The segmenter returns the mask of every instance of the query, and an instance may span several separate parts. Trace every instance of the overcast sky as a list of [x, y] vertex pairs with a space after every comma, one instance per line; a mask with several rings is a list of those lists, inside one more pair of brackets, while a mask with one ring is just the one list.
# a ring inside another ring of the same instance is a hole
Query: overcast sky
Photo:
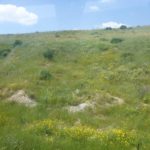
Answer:
[[116, 28], [123, 24], [130, 26], [143, 25], [150, 25], [150, 0], [23, 0], [0, 0], [0, 34], [5, 33], [20, 33], [42, 31], [65, 30], [89, 29], [100, 28], [104, 28], [110, 26]]

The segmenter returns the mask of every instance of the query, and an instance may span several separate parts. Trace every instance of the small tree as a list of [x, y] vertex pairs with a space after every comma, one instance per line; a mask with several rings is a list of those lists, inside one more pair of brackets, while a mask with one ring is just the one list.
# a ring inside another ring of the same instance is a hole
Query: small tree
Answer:
[[124, 29], [122, 30], [127, 29], [127, 26], [126, 25], [122, 25], [121, 24], [120, 29]]
[[53, 58], [54, 52], [52, 50], [48, 49], [47, 51], [43, 53], [43, 56], [49, 60], [51, 60]]
[[11, 51], [11, 49], [2, 49], [4, 50], [0, 50], [0, 58], [4, 58], [8, 56]]
[[106, 27], [105, 30], [112, 30], [112, 28], [110, 27]]
[[40, 73], [40, 78], [39, 76], [40, 80], [50, 80], [52, 76], [49, 72], [48, 70], [42, 70]]
[[20, 40], [15, 40], [14, 45], [13, 43], [13, 47], [19, 46], [22, 45], [23, 42]]

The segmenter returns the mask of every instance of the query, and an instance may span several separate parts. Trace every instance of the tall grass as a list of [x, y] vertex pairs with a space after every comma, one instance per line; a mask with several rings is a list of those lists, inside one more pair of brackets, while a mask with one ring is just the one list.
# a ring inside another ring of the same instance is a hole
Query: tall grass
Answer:
[[[137, 28], [128, 30], [114, 30], [108, 31], [104, 30], [88, 31], [72, 31], [43, 33], [23, 35], [12, 35], [0, 36], [0, 50], [12, 49], [8, 54], [0, 60], [0, 149], [6, 149], [10, 150], [21, 149], [25, 150], [28, 149], [47, 150], [51, 149], [78, 150], [95, 150], [99, 149], [106, 150], [141, 149], [146, 150], [150, 149], [149, 139], [150, 125], [149, 113], [150, 99], [150, 67], [149, 58], [150, 39], [149, 28]], [[15, 103], [8, 103], [7, 99], [18, 90], [24, 90], [28, 95], [38, 103], [37, 107], [33, 108], [29, 108]], [[126, 147], [124, 144], [120, 144], [115, 141], [116, 139], [112, 133], [113, 129], [118, 129], [129, 132], [133, 131], [136, 133], [135, 142]], [[77, 105], [87, 101], [96, 102], [94, 109], [88, 109], [82, 112], [74, 113], [69, 113], [65, 107]], [[108, 102], [106, 95], [109, 94], [118, 97], [124, 100], [124, 104], [119, 106], [105, 107], [105, 103]], [[102, 143], [98, 140], [90, 140], [97, 132], [95, 131], [104, 131], [104, 133], [110, 131], [108, 135], [109, 140]], [[43, 125], [43, 120], [56, 120], [52, 135], [49, 131], [49, 125]], [[43, 56], [47, 49], [53, 50], [53, 55], [52, 60], [46, 59]], [[110, 43], [114, 36], [124, 40], [120, 42]], [[86, 136], [89, 138], [76, 138], [79, 130], [82, 137]], [[23, 43], [14, 46], [14, 42], [17, 39]], [[34, 127], [29, 131], [29, 126]], [[37, 127], [37, 131], [33, 130]], [[113, 141], [113, 145], [109, 143]]]

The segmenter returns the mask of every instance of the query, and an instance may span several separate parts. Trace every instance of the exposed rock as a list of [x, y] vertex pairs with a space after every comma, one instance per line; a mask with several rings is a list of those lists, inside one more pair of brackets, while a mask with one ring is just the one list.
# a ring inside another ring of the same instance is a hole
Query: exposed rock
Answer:
[[82, 103], [76, 106], [70, 106], [67, 108], [69, 112], [73, 112], [72, 113], [84, 111], [86, 109], [94, 106], [95, 105], [89, 102], [84, 102], [86, 103]]
[[106, 93], [97, 93], [92, 95], [80, 96], [78, 95], [79, 91], [79, 89], [75, 89], [77, 90], [73, 93], [73, 97], [77, 99], [77, 101], [87, 101], [84, 103], [82, 103], [78, 105], [74, 106], [68, 106], [67, 109], [68, 111], [73, 113], [78, 112], [84, 111], [84, 110], [88, 108], [92, 108], [94, 110], [95, 107], [96, 109], [96, 105], [97, 106], [101, 108], [107, 108], [115, 106], [123, 105], [126, 102], [123, 99], [115, 96], [110, 95], [112, 94]]
[[22, 104], [28, 107], [34, 107], [38, 104], [28, 96], [25, 92], [26, 91], [20, 90], [18, 91], [11, 96], [8, 100], [10, 102], [14, 102]]

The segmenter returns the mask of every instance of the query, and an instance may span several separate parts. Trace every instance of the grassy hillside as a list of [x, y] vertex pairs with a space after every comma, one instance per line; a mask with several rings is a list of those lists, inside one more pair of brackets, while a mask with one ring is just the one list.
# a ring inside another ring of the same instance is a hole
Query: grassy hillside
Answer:
[[[150, 94], [150, 27], [142, 27], [140, 28], [121, 30], [114, 30], [70, 31], [28, 34], [20, 35], [1, 35], [0, 38], [0, 150], [71, 150], [128, 150], [146, 150], [150, 149]], [[37, 106], [32, 108], [13, 102], [6, 102], [12, 95], [19, 90], [25, 91], [29, 97], [37, 102]], [[95, 103], [94, 108], [88, 108], [83, 111], [74, 113], [69, 112], [66, 108], [70, 106], [76, 106], [87, 101]], [[116, 105], [112, 104], [112, 100], [108, 95], [122, 99], [124, 103], [120, 105]]]

